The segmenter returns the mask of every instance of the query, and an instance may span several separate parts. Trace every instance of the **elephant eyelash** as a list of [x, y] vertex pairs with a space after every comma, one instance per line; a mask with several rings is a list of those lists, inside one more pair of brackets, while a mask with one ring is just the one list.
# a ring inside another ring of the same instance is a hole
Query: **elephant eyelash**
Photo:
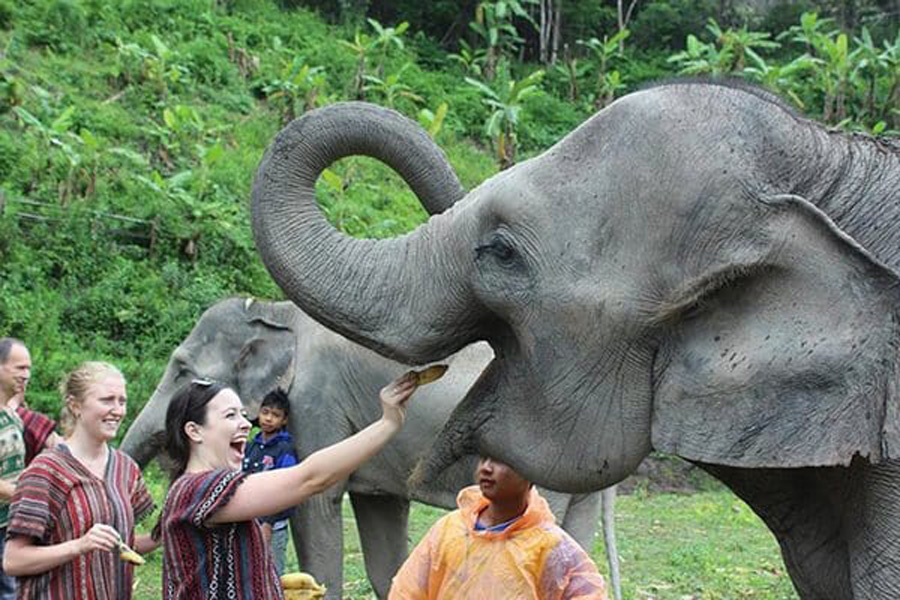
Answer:
[[495, 238], [490, 240], [487, 244], [476, 246], [475, 251], [475, 259], [479, 260], [485, 252], [489, 252], [502, 262], [509, 262], [516, 256], [516, 252], [508, 242], [499, 238]]

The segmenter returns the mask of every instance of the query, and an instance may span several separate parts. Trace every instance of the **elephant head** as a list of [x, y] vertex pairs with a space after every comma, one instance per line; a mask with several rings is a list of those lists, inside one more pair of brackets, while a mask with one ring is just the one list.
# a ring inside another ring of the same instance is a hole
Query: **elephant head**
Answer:
[[361, 104], [335, 105], [300, 118], [279, 134], [261, 162], [253, 188], [253, 228], [263, 260], [285, 293], [305, 311], [346, 336], [387, 355], [415, 364], [437, 359], [477, 339], [487, 339], [497, 356], [454, 413], [437, 444], [425, 475], [433, 475], [462, 455], [479, 452], [499, 457], [538, 484], [566, 491], [598, 490], [627, 476], [653, 447], [697, 461], [740, 467], [793, 467], [849, 464], [856, 454], [876, 462], [900, 456], [897, 413], [898, 263], [900, 167], [896, 150], [834, 134], [795, 114], [767, 92], [709, 83], [675, 82], [627, 95], [591, 118], [547, 151], [489, 179], [449, 209], [407, 235], [383, 241], [350, 239], [330, 227], [315, 204], [314, 183], [322, 169], [344, 155], [364, 152], [413, 177], [395, 149], [424, 134], [393, 112]]
[[[297, 340], [293, 330], [297, 312], [290, 304], [257, 303], [250, 299], [233, 298], [216, 304], [205, 312], [198, 325], [173, 353], [161, 380], [147, 404], [126, 434], [121, 448], [143, 466], [159, 452], [159, 434], [163, 431], [169, 400], [178, 388], [195, 378], [211, 379], [222, 382], [236, 390], [244, 402], [249, 414], [255, 415], [264, 396], [277, 387], [289, 388], [293, 372], [292, 365]], [[203, 326], [213, 322], [217, 327]]]

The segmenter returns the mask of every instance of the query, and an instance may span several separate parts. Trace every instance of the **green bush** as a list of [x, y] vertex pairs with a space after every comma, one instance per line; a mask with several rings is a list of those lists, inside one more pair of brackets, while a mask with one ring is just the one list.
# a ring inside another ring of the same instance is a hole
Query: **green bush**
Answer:
[[48, 47], [57, 52], [64, 53], [69, 52], [85, 41], [88, 28], [88, 14], [80, 0], [48, 0], [34, 4], [23, 19], [26, 32], [26, 39], [29, 44]]
[[9, 29], [12, 27], [16, 14], [14, 1], [10, 0], [0, 0], [0, 29]]
[[687, 35], [703, 31], [708, 19], [716, 13], [717, 4], [712, 0], [673, 0], [669, 1], [654, 1], [642, 6], [633, 19], [629, 27], [633, 34], [630, 40], [630, 45], [645, 49], [682, 49]]
[[524, 152], [528, 154], [534, 154], [542, 152], [554, 144], [580, 124], [591, 113], [582, 111], [572, 104], [549, 94], [544, 94], [527, 99], [525, 109], [522, 119], [523, 124], [519, 137]]

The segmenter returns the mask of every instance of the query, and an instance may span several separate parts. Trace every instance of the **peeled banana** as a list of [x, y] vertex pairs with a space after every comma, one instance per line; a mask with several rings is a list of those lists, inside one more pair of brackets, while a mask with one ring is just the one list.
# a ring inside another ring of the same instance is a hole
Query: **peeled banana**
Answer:
[[326, 588], [316, 582], [310, 574], [302, 572], [285, 574], [281, 576], [281, 583], [285, 593], [285, 600], [312, 600], [323, 598], [325, 594]]
[[431, 383], [441, 378], [448, 369], [448, 365], [442, 364], [433, 365], [420, 371], [413, 371], [416, 377], [416, 384], [419, 386]]

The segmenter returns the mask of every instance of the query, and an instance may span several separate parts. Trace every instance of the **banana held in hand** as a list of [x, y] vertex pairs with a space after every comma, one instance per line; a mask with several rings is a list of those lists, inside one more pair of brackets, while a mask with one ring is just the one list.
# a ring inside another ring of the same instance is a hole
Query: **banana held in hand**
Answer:
[[285, 574], [281, 576], [281, 581], [285, 594], [285, 600], [312, 600], [323, 598], [325, 594], [326, 588], [316, 582], [310, 574], [301, 572]]
[[136, 565], [142, 565], [146, 562], [144, 558], [121, 541], [119, 541], [118, 546], [120, 553], [120, 559], [124, 561], [132, 563]]
[[434, 365], [420, 371], [413, 371], [416, 376], [416, 384], [419, 386], [431, 383], [441, 378], [449, 368], [448, 365], [442, 364]]

